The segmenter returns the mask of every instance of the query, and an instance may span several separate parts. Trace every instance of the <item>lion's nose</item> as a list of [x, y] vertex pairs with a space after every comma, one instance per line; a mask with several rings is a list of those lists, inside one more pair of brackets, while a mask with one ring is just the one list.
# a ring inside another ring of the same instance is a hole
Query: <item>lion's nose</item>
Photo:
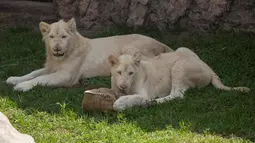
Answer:
[[61, 48], [57, 46], [57, 48], [56, 46], [53, 50], [56, 52], [61, 51]]
[[120, 88], [123, 90], [127, 88], [127, 85], [123, 84], [122, 85], [121, 83]]

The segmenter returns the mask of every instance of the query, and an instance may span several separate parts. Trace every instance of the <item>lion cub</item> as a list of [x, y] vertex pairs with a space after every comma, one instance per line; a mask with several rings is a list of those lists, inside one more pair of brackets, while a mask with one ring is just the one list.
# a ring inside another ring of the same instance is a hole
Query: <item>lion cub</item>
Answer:
[[223, 85], [216, 73], [193, 52], [187, 48], [181, 47], [174, 52], [164, 53], [157, 56], [146, 61], [141, 61], [141, 56], [138, 52], [134, 56], [126, 55], [122, 55], [117, 58], [112, 55], [108, 57], [108, 60], [111, 65], [111, 77], [112, 89], [119, 95], [127, 95], [125, 96], [121, 96], [113, 105], [115, 110], [120, 111], [135, 106], [140, 106], [144, 105], [149, 102], [154, 100], [158, 103], [162, 103], [171, 100], [175, 98], [184, 98], [184, 92], [190, 88], [199, 87], [203, 87], [211, 83], [215, 87], [224, 90], [237, 90], [243, 92], [248, 92], [250, 88], [244, 87], [230, 87]]

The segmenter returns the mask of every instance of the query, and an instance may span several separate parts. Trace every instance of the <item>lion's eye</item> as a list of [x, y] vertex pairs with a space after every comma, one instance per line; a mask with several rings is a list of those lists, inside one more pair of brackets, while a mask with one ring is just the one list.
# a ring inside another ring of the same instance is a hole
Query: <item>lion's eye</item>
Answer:
[[133, 72], [129, 72], [129, 75], [133, 75]]
[[64, 39], [68, 36], [62, 36], [62, 39]]
[[49, 37], [53, 39], [54, 37], [55, 36], [51, 36]]
[[116, 72], [120, 75], [121, 75], [121, 71]]

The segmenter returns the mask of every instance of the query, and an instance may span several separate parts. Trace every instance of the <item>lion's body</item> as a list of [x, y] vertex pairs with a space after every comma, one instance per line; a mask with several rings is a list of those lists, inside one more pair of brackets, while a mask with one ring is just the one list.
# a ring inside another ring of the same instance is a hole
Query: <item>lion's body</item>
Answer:
[[100, 38], [91, 39], [81, 36], [76, 29], [75, 21], [73, 19], [67, 22], [61, 20], [50, 25], [43, 22], [40, 23], [40, 29], [43, 35], [43, 39], [45, 42], [47, 59], [44, 68], [34, 71], [27, 75], [19, 77], [11, 77], [7, 79], [6, 83], [16, 85], [13, 89], [24, 91], [30, 90], [32, 87], [38, 85], [59, 87], [60, 86], [72, 86], [78, 83], [79, 79], [100, 76], [110, 76], [110, 66], [107, 60], [108, 56], [112, 54], [118, 56], [125, 54], [133, 55], [134, 53], [138, 52], [142, 53], [144, 59], [153, 57], [166, 52], [173, 51], [169, 47], [149, 37], [141, 35], [135, 34], [115, 36]]
[[[211, 83], [217, 88], [225, 90], [239, 90], [245, 92], [250, 90], [245, 87], [237, 87], [231, 88], [226, 86], [221, 83], [216, 73], [193, 52], [186, 48], [179, 48], [174, 52], [164, 53], [150, 59], [146, 61], [142, 61], [138, 64], [136, 68], [130, 68], [129, 66], [135, 67], [134, 63], [130, 55], [124, 55], [120, 56], [118, 64], [112, 67], [112, 86], [114, 91], [118, 94], [120, 89], [122, 89], [121, 86], [128, 87], [125, 91], [128, 96], [123, 96], [118, 99], [114, 104], [115, 110], [123, 110], [130, 107], [135, 106], [141, 106], [147, 103], [156, 99], [156, 103], [162, 103], [166, 101], [171, 100], [175, 98], [183, 98], [184, 92], [190, 88], [199, 87], [203, 87]], [[130, 76], [126, 76], [125, 81], [123, 78], [126, 72], [130, 72], [135, 73], [130, 81]], [[117, 75], [114, 70], [121, 71], [121, 75]], [[118, 81], [122, 80], [122, 82]], [[125, 86], [123, 85], [128, 84]]]
[[110, 76], [110, 66], [107, 60], [108, 56], [112, 54], [115, 55], [119, 56], [123, 54], [128, 54], [132, 55], [136, 52], [140, 52], [145, 56], [149, 58], [160, 54], [161, 53], [168, 52], [168, 47], [165, 46], [153, 39], [142, 35], [134, 34], [129, 34], [131, 35], [115, 36], [105, 38], [101, 38], [90, 40], [88, 44], [90, 48], [91, 47], [92, 47], [84, 61], [83, 68], [84, 71], [82, 77], [86, 77], [105, 76]]
[[[186, 56], [188, 55], [178, 53], [178, 48], [176, 52], [166, 53], [160, 55], [154, 58], [152, 58], [147, 61], [143, 61], [141, 62], [143, 70], [142, 70], [146, 76], [146, 84], [143, 84], [144, 88], [146, 88], [148, 92], [148, 96], [154, 99], [154, 98], [159, 97], [163, 97], [170, 94], [173, 81], [176, 84], [181, 84], [184, 88], [189, 87], [198, 87], [196, 86], [202, 87], [208, 85], [211, 81], [212, 77], [217, 75], [207, 66], [204, 62], [199, 59], [192, 57]], [[138, 77], [137, 80], [144, 80]], [[139, 90], [141, 88], [138, 88], [138, 92]]]

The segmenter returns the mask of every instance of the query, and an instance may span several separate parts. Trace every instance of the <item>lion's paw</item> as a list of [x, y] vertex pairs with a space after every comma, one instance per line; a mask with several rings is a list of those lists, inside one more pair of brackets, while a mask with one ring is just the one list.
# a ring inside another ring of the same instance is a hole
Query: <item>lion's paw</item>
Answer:
[[158, 103], [156, 104], [161, 104], [167, 102], [167, 98], [166, 100], [163, 96], [163, 98], [155, 99], [154, 102]]
[[20, 91], [25, 92], [33, 88], [33, 84], [29, 83], [31, 82], [26, 81], [21, 83], [20, 83], [15, 86], [14, 89], [16, 91]]
[[129, 100], [128, 96], [122, 96], [118, 99], [117, 99], [113, 105], [113, 109], [116, 111], [122, 111], [128, 108], [129, 106], [128, 102]]
[[20, 77], [16, 77], [12, 76], [10, 77], [6, 80], [6, 82], [7, 84], [16, 85], [21, 82], [21, 81]]
[[250, 89], [247, 87], [242, 87], [241, 91], [246, 93], [250, 92]]

